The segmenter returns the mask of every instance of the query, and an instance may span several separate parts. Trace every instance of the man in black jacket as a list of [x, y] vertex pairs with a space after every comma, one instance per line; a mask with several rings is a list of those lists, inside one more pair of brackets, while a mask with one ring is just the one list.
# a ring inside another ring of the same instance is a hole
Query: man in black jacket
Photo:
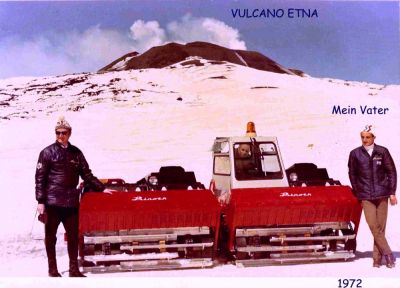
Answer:
[[375, 137], [375, 133], [372, 125], [367, 125], [361, 133], [362, 146], [355, 149], [350, 152], [348, 164], [350, 181], [355, 195], [361, 202], [367, 223], [371, 231], [374, 238], [373, 253], [373, 267], [380, 267], [382, 264], [382, 258], [385, 257], [387, 267], [392, 269], [395, 265], [395, 258], [390, 248], [385, 236], [385, 231], [388, 209], [388, 198], [392, 206], [397, 204], [396, 191], [397, 177], [395, 165], [391, 156], [387, 148], [378, 145], [374, 143]]
[[37, 210], [40, 215], [46, 215], [45, 228], [45, 244], [48, 261], [48, 272], [50, 277], [61, 277], [57, 267], [56, 254], [56, 234], [59, 224], [62, 222], [67, 234], [67, 244], [69, 259], [69, 277], [85, 277], [79, 270], [77, 258], [78, 256], [79, 203], [80, 191], [76, 188], [79, 181], [79, 175], [87, 183], [89, 183], [93, 191], [104, 191], [104, 185], [93, 175], [83, 154], [79, 149], [68, 142], [72, 131], [71, 127], [64, 117], [60, 117], [55, 128], [56, 138], [56, 142], [41, 151], [39, 157], [36, 169], [35, 180], [35, 187], [36, 199], [38, 202]]

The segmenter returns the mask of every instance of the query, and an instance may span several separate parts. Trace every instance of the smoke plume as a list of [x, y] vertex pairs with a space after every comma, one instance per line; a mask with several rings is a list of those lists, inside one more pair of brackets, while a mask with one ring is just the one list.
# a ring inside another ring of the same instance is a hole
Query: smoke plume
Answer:
[[29, 39], [22, 39], [18, 36], [0, 39], [0, 53], [2, 60], [2, 69], [0, 69], [0, 78], [4, 78], [16, 76], [42, 76], [95, 71], [128, 52], [137, 51], [141, 53], [154, 46], [158, 46], [171, 42], [186, 43], [196, 41], [206, 41], [233, 49], [246, 49], [245, 42], [241, 38], [238, 30], [227, 25], [223, 22], [212, 18], [199, 18], [187, 14], [180, 19], [169, 23], [162, 27], [158, 21], [150, 21], [136, 20], [131, 26], [128, 32], [106, 29], [96, 26], [91, 27], [82, 32], [72, 31], [63, 34], [49, 33]]

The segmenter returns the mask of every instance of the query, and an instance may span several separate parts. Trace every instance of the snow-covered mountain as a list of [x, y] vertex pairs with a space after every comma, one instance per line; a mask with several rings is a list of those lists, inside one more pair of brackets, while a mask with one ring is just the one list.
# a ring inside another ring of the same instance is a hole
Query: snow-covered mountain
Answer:
[[[132, 54], [112, 63], [100, 72], [35, 78], [13, 78], [0, 80], [0, 180], [3, 198], [0, 237], [0, 276], [45, 276], [47, 272], [43, 242], [30, 239], [32, 229], [34, 237], [41, 237], [42, 227], [34, 218], [36, 203], [34, 196], [34, 175], [39, 151], [54, 141], [54, 125], [59, 115], [63, 113], [73, 128], [71, 142], [82, 149], [95, 175], [102, 178], [119, 177], [131, 182], [136, 181], [151, 171], [156, 171], [162, 165], [180, 165], [196, 173], [198, 180], [208, 186], [212, 165], [210, 148], [216, 136], [243, 135], [247, 121], [254, 121], [259, 135], [273, 135], [278, 137], [286, 168], [296, 162], [314, 162], [320, 167], [326, 167], [331, 177], [348, 185], [347, 160], [349, 151], [360, 144], [359, 131], [369, 122], [376, 126], [377, 136], [376, 142], [388, 147], [396, 163], [400, 163], [399, 131], [400, 119], [400, 85], [382, 85], [333, 79], [319, 79], [308, 76], [300, 77], [291, 73], [276, 73], [233, 62], [192, 55], [158, 68], [127, 69], [138, 55]], [[372, 269], [371, 262], [372, 237], [363, 219], [358, 237], [358, 258], [351, 262], [239, 269], [229, 264], [211, 269], [164, 272], [137, 272], [132, 275], [153, 276], [229, 276], [233, 274], [243, 276], [317, 277], [321, 276], [340, 277], [398, 277], [398, 269]], [[400, 220], [399, 207], [390, 207], [387, 231], [388, 239], [396, 255], [400, 258], [400, 231], [396, 225]], [[67, 269], [66, 247], [61, 245], [59, 251], [61, 271]], [[356, 114], [334, 114], [338, 108], [355, 108]], [[366, 114], [374, 108], [388, 108], [384, 114]], [[239, 53], [247, 64], [249, 59]], [[23, 270], [18, 267], [32, 267]]]
[[[201, 41], [184, 44], [170, 43], [160, 46], [156, 46], [141, 54], [134, 52], [128, 53], [99, 70], [104, 72], [136, 69], [159, 68], [163, 68], [184, 60], [190, 57], [200, 57], [209, 61], [213, 64], [222, 64], [227, 62], [245, 66], [260, 70], [293, 75], [297, 74], [301, 76], [304, 74], [302, 71], [294, 69], [288, 69], [269, 58], [255, 51], [237, 50], [227, 48], [211, 43]], [[201, 66], [203, 64], [197, 60], [193, 60], [182, 64], [187, 65], [193, 64]]]

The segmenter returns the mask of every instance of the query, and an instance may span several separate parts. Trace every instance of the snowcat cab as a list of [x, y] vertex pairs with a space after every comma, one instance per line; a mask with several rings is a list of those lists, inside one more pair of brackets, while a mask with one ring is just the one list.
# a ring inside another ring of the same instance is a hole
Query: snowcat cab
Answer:
[[217, 245], [221, 208], [211, 191], [203, 189], [203, 185], [197, 182], [193, 172], [187, 172], [181, 167], [177, 166], [161, 167], [159, 172], [152, 173], [135, 183], [126, 183], [121, 179], [112, 179], [104, 180], [106, 187], [117, 191], [111, 194], [91, 192], [87, 192], [82, 196], [80, 208], [80, 260], [84, 272], [106, 272], [207, 267], [212, 266]]
[[245, 266], [258, 266], [277, 263], [292, 263], [353, 258], [356, 246], [356, 235], [361, 215], [361, 208], [350, 187], [342, 185], [329, 177], [325, 169], [318, 168], [312, 163], [296, 164], [285, 171], [277, 139], [273, 137], [256, 136], [254, 123], [248, 122], [246, 137], [219, 137], [215, 139], [213, 147], [213, 173], [210, 188], [223, 206], [221, 237], [227, 240], [220, 248], [229, 252], [237, 264]]

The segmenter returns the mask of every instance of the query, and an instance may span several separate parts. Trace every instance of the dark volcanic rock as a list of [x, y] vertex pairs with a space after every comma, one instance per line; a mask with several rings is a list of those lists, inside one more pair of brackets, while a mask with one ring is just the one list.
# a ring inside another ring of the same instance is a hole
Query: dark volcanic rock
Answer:
[[241, 50], [235, 50], [205, 42], [193, 42], [186, 44], [171, 43], [161, 46], [157, 46], [152, 48], [140, 55], [132, 53], [127, 54], [99, 70], [99, 72], [103, 72], [121, 70], [120, 68], [114, 69], [113, 66], [129, 57], [136, 56], [126, 62], [124, 67], [122, 70], [156, 68], [162, 68], [182, 61], [191, 56], [198, 56], [213, 62], [221, 63], [223, 61], [245, 66], [261, 70], [285, 74], [295, 74], [274, 61], [258, 52]]
[[139, 53], [135, 51], [136, 52], [131, 52], [117, 59], [111, 63], [99, 70], [99, 72], [106, 71], [114, 71], [114, 69], [112, 69], [113, 66], [119, 62], [124, 61], [129, 57], [134, 57], [138, 55], [139, 55]]
[[306, 74], [302, 71], [298, 69], [293, 69], [289, 68], [290, 71], [299, 76], [304, 77], [305, 75]]
[[202, 64], [200, 60], [196, 59], [193, 60], [189, 60], [181, 63], [181, 65], [185, 66], [190, 65], [200, 66], [204, 66], [203, 62]]

